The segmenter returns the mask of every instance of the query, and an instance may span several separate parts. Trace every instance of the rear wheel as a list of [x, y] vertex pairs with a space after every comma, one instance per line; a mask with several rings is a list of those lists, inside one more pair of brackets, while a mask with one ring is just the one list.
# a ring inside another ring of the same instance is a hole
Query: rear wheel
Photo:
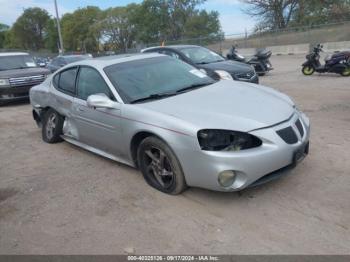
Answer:
[[313, 74], [315, 71], [314, 67], [310, 66], [305, 66], [302, 68], [302, 72], [303, 74], [308, 76]]
[[178, 160], [173, 152], [168, 145], [161, 140], [155, 137], [149, 137], [142, 141], [138, 149], [138, 163], [145, 180], [151, 186], [162, 192], [174, 195], [179, 194], [187, 188], [183, 172], [180, 164]]
[[347, 66], [349, 67], [345, 68], [341, 74], [341, 75], [347, 77], [345, 76], [350, 76], [350, 66]]
[[42, 137], [45, 142], [50, 143], [55, 143], [63, 141], [61, 137], [64, 120], [64, 119], [59, 113], [52, 109], [49, 109], [44, 115], [42, 130]]

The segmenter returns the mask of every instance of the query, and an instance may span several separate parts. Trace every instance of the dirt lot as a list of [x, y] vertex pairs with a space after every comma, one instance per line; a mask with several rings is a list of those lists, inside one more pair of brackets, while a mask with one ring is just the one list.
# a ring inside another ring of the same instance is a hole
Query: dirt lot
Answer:
[[241, 193], [221, 193], [192, 188], [179, 196], [169, 196], [156, 191], [147, 185], [138, 171], [87, 152], [67, 143], [52, 145], [42, 143], [40, 130], [36, 127], [31, 117], [31, 107], [26, 103], [0, 107], [0, 254], [112, 254], [130, 252], [149, 254], [209, 253], [224, 254], [350, 254], [350, 79], [331, 75], [301, 76], [300, 67], [303, 57], [286, 56], [271, 58], [276, 69], [268, 76], [261, 78], [262, 83], [276, 88], [290, 95], [312, 120], [311, 151], [309, 157], [294, 170], [290, 176]]

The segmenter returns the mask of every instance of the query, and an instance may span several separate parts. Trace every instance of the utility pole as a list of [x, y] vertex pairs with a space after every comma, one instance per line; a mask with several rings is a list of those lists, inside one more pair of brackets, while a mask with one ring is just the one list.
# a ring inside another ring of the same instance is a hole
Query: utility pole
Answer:
[[63, 44], [61, 32], [60, 23], [58, 12], [57, 4], [57, 0], [54, 0], [56, 14], [57, 26], [59, 39], [60, 45], [59, 54], [63, 54], [64, 53], [64, 49]]

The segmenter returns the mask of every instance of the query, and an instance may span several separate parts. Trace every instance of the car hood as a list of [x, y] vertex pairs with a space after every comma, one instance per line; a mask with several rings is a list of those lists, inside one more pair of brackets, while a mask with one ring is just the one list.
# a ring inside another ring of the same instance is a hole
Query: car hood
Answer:
[[247, 64], [235, 61], [231, 61], [227, 60], [226, 61], [218, 62], [207, 64], [203, 64], [197, 65], [200, 67], [204, 69], [219, 70], [223, 70], [229, 72], [230, 74], [245, 73], [249, 72], [253, 70], [251, 66]]
[[223, 80], [212, 85], [208, 86], [175, 96], [159, 100], [135, 105], [160, 113], [168, 115], [186, 122], [193, 125], [199, 129], [211, 128], [232, 130], [246, 132], [276, 124], [286, 120], [292, 115], [295, 110], [293, 101], [287, 96], [270, 88], [253, 84], [227, 80]]
[[7, 78], [20, 77], [31, 76], [41, 74], [41, 75], [44, 74], [46, 75], [50, 73], [50, 71], [44, 68], [36, 67], [32, 67], [34, 68], [16, 69], [0, 71], [0, 78]]

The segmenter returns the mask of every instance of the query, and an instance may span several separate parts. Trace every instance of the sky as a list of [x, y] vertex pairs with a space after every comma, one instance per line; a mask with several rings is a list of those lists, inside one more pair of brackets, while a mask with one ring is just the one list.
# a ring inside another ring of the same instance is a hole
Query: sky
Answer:
[[[244, 13], [242, 10], [245, 6], [238, 0], [207, 0], [206, 4], [201, 5], [199, 9], [204, 9], [208, 11], [214, 10], [219, 12], [222, 29], [226, 35], [244, 33], [246, 29], [249, 31], [254, 27], [255, 21]], [[54, 15], [54, 0], [0, 0], [0, 22], [11, 26], [21, 14], [25, 8], [32, 7], [39, 7], [47, 10], [52, 15]], [[62, 0], [57, 0], [59, 12], [60, 15], [69, 12], [73, 12], [76, 8], [92, 5], [100, 7], [101, 9], [105, 9], [109, 7], [124, 6], [130, 3], [140, 3], [142, 0]]]

